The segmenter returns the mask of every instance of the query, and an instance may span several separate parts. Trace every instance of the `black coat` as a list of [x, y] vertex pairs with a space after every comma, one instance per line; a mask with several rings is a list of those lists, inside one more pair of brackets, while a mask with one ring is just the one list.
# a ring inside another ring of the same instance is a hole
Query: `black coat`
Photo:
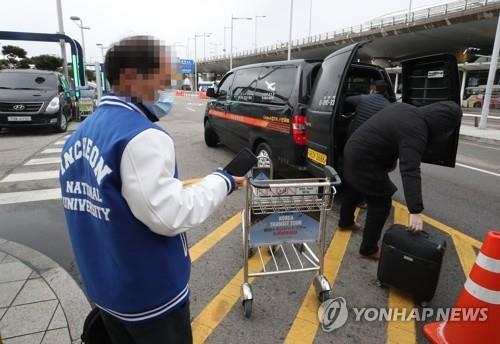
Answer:
[[348, 133], [348, 137], [355, 131], [365, 122], [375, 114], [387, 106], [391, 104], [387, 98], [380, 94], [376, 94], [374, 95], [360, 95], [347, 97], [345, 101], [351, 105], [355, 107], [355, 115], [349, 126]]
[[347, 142], [344, 151], [344, 178], [355, 188], [364, 194], [374, 196], [385, 196], [394, 194], [397, 189], [389, 178], [388, 173], [394, 169], [398, 158], [406, 202], [411, 213], [420, 213], [423, 209], [421, 186], [420, 163], [427, 146], [427, 142], [438, 136], [453, 131], [460, 124], [461, 111], [460, 107], [452, 101], [439, 102], [418, 108], [408, 104], [400, 103], [391, 104], [373, 116], [356, 130]]

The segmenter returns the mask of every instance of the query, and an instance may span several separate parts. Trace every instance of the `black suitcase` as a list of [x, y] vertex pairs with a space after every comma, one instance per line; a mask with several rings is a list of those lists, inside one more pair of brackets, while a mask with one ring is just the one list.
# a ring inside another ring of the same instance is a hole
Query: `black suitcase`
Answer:
[[385, 285], [395, 287], [411, 294], [418, 303], [424, 305], [432, 299], [435, 293], [438, 282], [443, 258], [446, 247], [446, 241], [436, 242], [432, 240], [427, 232], [410, 232], [404, 225], [394, 225], [385, 232], [382, 242], [381, 255], [378, 266], [377, 277], [381, 285]]

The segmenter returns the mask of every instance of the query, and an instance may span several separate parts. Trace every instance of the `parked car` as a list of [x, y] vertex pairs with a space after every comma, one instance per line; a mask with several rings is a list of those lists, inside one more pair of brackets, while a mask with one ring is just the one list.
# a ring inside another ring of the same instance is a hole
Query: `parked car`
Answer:
[[0, 127], [48, 126], [52, 127], [59, 132], [63, 132], [67, 130], [69, 120], [71, 120], [74, 112], [74, 100], [71, 95], [70, 88], [68, 83], [62, 74], [52, 71], [30, 70], [0, 70]]
[[[213, 147], [221, 142], [234, 151], [247, 147], [257, 154], [270, 156], [275, 171], [282, 175], [299, 175], [303, 173], [321, 177], [325, 165], [330, 165], [342, 172], [342, 155], [347, 136], [347, 130], [355, 110], [344, 101], [346, 97], [359, 94], [368, 94], [372, 81], [384, 80], [388, 86], [386, 96], [393, 103], [396, 99], [389, 76], [382, 67], [357, 61], [370, 61], [370, 56], [365, 52], [359, 52], [366, 43], [357, 43], [336, 51], [321, 62], [298, 60], [264, 63], [244, 66], [233, 69], [226, 74], [216, 89], [208, 88], [207, 95], [214, 99], [208, 102], [204, 120], [206, 145]], [[459, 104], [460, 100], [457, 62], [454, 56], [441, 54], [402, 62], [403, 76], [403, 88], [402, 101], [419, 107], [440, 100], [452, 100]], [[431, 147], [424, 157], [423, 162], [454, 167], [459, 135], [459, 128], [452, 136], [444, 138]]]

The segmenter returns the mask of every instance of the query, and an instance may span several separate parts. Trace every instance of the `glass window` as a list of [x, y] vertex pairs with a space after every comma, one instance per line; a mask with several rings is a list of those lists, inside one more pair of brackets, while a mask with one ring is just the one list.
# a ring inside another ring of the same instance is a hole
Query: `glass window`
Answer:
[[311, 103], [310, 102], [311, 109], [318, 111], [329, 112], [333, 111], [333, 107], [335, 104], [335, 100], [338, 88], [347, 63], [351, 53], [351, 51], [347, 51], [331, 58], [324, 62], [317, 78], [317, 81], [313, 89]]
[[297, 75], [297, 66], [276, 66], [274, 67], [264, 67], [261, 71], [261, 75], [257, 83], [257, 87], [255, 91], [254, 102], [261, 103], [278, 104], [282, 105], [287, 103], [294, 87]]
[[231, 89], [233, 82], [234, 78], [234, 74], [230, 74], [230, 75], [226, 77], [218, 87], [218, 99], [221, 100], [225, 100], [230, 93], [231, 95]]
[[253, 99], [259, 73], [260, 68], [250, 68], [237, 71], [235, 74], [232, 90], [231, 99], [235, 101], [248, 102], [253, 102]]
[[39, 74], [35, 72], [31, 73], [23, 72], [4, 72], [0, 74], [0, 88], [12, 89], [41, 90], [52, 90], [56, 88], [58, 83], [56, 75], [50, 74]]

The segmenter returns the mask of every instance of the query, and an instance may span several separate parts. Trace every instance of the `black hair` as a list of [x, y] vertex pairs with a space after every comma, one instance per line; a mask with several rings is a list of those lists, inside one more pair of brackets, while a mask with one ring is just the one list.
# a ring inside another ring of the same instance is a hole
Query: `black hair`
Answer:
[[154, 74], [160, 67], [160, 61], [162, 52], [165, 48], [164, 44], [159, 40], [150, 36], [133, 36], [121, 40], [110, 48], [107, 52], [105, 58], [104, 69], [107, 79], [111, 85], [115, 85], [119, 79], [121, 71], [125, 68], [132, 68], [136, 69], [138, 73], [146, 75]]

